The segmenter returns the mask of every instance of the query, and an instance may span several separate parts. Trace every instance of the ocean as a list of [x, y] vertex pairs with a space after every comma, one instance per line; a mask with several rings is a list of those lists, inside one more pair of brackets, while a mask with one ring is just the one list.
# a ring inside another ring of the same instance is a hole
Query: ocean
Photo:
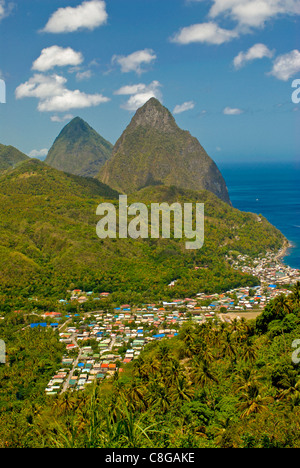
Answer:
[[283, 259], [284, 263], [291, 267], [300, 269], [300, 162], [275, 163], [270, 162], [266, 163], [244, 164], [239, 163], [225, 164], [218, 164], [227, 184], [231, 201], [234, 207], [242, 211], [250, 212], [261, 214], [280, 230], [291, 243], [293, 247], [288, 251], [288, 255]]

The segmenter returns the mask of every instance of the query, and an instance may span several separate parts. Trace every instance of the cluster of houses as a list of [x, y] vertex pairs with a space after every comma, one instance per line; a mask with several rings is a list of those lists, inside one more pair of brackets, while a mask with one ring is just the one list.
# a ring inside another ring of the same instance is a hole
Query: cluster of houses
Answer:
[[[138, 357], [146, 345], [152, 341], [175, 337], [184, 323], [189, 320], [199, 323], [203, 323], [207, 320], [218, 320], [220, 312], [235, 311], [249, 311], [255, 309], [259, 311], [272, 299], [286, 290], [279, 289], [274, 285], [270, 285], [266, 290], [259, 286], [251, 289], [247, 288], [238, 288], [223, 294], [206, 295], [200, 292], [195, 299], [185, 298], [159, 304], [148, 304], [143, 308], [132, 308], [127, 304], [114, 309], [112, 313], [101, 311], [62, 317], [67, 321], [60, 326], [59, 340], [66, 345], [66, 354], [62, 359], [61, 367], [49, 382], [45, 392], [50, 396], [69, 390], [81, 390], [96, 380], [102, 380], [114, 376], [115, 372], [122, 372], [124, 366]], [[78, 320], [68, 327], [73, 318]], [[52, 316], [59, 320], [58, 313]]]
[[[192, 320], [198, 323], [203, 323], [207, 320], [221, 321], [229, 321], [233, 318], [225, 314], [231, 313], [238, 318], [240, 312], [261, 312], [270, 300], [283, 293], [289, 294], [289, 286], [300, 280], [300, 272], [283, 264], [272, 254], [268, 254], [265, 258], [254, 260], [244, 255], [240, 255], [232, 262], [233, 266], [245, 272], [250, 273], [260, 279], [260, 284], [255, 287], [244, 287], [230, 290], [225, 293], [208, 295], [203, 293], [197, 294], [195, 298], [174, 299], [170, 302], [162, 302], [158, 304], [147, 304], [140, 308], [126, 304], [115, 308], [109, 313], [104, 311], [81, 313], [70, 315], [63, 315], [57, 312], [46, 313], [43, 317], [56, 320], [50, 326], [55, 329], [59, 326], [59, 338], [66, 346], [66, 354], [63, 358], [61, 367], [49, 382], [45, 392], [49, 395], [55, 395], [69, 390], [81, 390], [96, 380], [103, 380], [114, 376], [116, 372], [122, 372], [125, 365], [131, 362], [138, 357], [146, 345], [152, 341], [176, 337], [181, 327], [187, 320]], [[71, 294], [71, 300], [80, 303], [86, 302], [91, 295], [94, 301], [109, 298], [109, 293], [102, 293], [96, 297], [92, 292], [84, 292], [80, 290], [73, 290]]]
[[[157, 310], [152, 313], [148, 309], [140, 310], [132, 310], [128, 307], [115, 309], [113, 314], [102, 312], [84, 314], [76, 325], [68, 327], [59, 333], [60, 339], [66, 346], [66, 354], [63, 358], [61, 367], [48, 383], [46, 390], [47, 395], [54, 395], [70, 389], [81, 390], [95, 380], [103, 380], [108, 377], [114, 376], [115, 372], [123, 372], [123, 366], [138, 357], [140, 353], [149, 342], [167, 337], [171, 338], [177, 335], [179, 327], [187, 319], [184, 314], [176, 311], [167, 313], [165, 309]], [[92, 345], [84, 345], [92, 339]], [[149, 304], [149, 309], [153, 308]]]
[[262, 283], [267, 284], [288, 285], [294, 284], [298, 281], [300, 281], [300, 270], [289, 267], [291, 266], [286, 265], [279, 260], [281, 256], [270, 252], [263, 258], [253, 260], [248, 255], [240, 255], [235, 259], [230, 259], [233, 267], [243, 272], [248, 273], [259, 278]]
[[198, 298], [203, 302], [209, 300], [210, 304], [206, 306], [202, 305], [196, 307], [192, 310], [208, 311], [211, 315], [213, 309], [217, 313], [228, 312], [245, 312], [256, 311], [260, 313], [270, 301], [274, 299], [281, 294], [288, 294], [289, 290], [285, 288], [281, 288], [274, 284], [270, 284], [265, 286], [258, 286], [250, 288], [248, 287], [244, 287], [231, 290], [223, 294], [216, 294], [212, 295], [198, 294]]

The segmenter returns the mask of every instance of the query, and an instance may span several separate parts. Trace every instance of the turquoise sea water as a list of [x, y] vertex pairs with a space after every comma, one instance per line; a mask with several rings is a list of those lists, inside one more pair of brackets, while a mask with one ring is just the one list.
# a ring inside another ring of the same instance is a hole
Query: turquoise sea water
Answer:
[[219, 164], [219, 167], [226, 181], [233, 206], [243, 211], [252, 212], [263, 215], [275, 226], [280, 230], [293, 245], [284, 261], [288, 265], [294, 268], [300, 268], [300, 162], [291, 163], [291, 162], [286, 163], [229, 164]]

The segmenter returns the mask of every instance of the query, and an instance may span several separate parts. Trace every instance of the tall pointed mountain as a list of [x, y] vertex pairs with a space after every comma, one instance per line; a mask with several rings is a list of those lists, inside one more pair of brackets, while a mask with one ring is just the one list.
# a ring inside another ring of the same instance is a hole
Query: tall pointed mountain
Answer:
[[121, 192], [128, 194], [150, 185], [158, 185], [175, 186], [185, 189], [197, 190], [205, 189], [213, 193], [225, 202], [230, 203], [228, 191], [224, 180], [217, 166], [202, 147], [197, 139], [191, 136], [190, 132], [181, 130], [177, 125], [173, 116], [157, 99], [151, 98], [145, 105], [138, 110], [129, 125], [115, 145], [111, 158], [100, 171], [98, 178], [104, 183]]
[[49, 165], [59, 170], [76, 175], [88, 177], [93, 177], [97, 175], [100, 169], [111, 156], [113, 145], [100, 136], [96, 131], [80, 118], [76, 117], [67, 125], [63, 129], [55, 141], [49, 152], [45, 162]]
[[12, 146], [8, 146], [0, 144], [0, 173], [7, 170], [8, 169], [13, 168], [18, 164], [30, 158], [20, 151], [19, 150]]

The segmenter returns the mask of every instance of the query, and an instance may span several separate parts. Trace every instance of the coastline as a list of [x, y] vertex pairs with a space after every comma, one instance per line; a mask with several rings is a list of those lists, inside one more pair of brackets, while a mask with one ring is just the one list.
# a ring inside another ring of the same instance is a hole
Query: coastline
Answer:
[[290, 255], [289, 252], [295, 246], [287, 239], [286, 238], [283, 245], [277, 254], [275, 255], [274, 260], [279, 262], [284, 263], [284, 259], [288, 257]]

